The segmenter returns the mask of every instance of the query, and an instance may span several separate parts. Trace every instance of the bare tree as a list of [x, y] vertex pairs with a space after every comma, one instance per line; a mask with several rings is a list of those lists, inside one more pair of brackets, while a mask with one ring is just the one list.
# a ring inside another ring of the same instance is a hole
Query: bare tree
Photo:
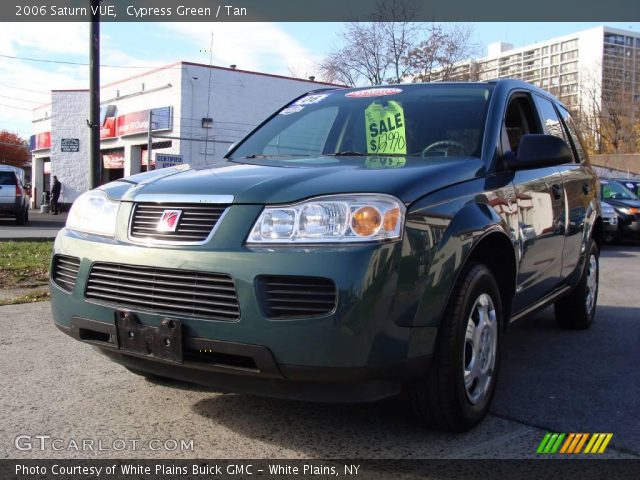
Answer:
[[460, 62], [476, 54], [478, 47], [472, 40], [473, 29], [469, 26], [455, 25], [448, 29], [438, 24], [431, 24], [426, 28], [424, 39], [414, 48], [409, 53], [407, 62], [411, 67], [415, 80], [429, 82], [436, 78], [440, 80], [447, 80], [451, 79], [455, 66]]
[[379, 1], [373, 18], [380, 25], [386, 45], [386, 54], [394, 76], [388, 79], [388, 83], [401, 83], [408, 75], [411, 67], [407, 60], [409, 52], [413, 47], [418, 28], [415, 22], [416, 12], [415, 4], [406, 0], [390, 0], [385, 2]]
[[[633, 93], [630, 82], [625, 79], [621, 70], [605, 66], [603, 70], [597, 69], [593, 72], [587, 72], [582, 76], [580, 84], [580, 101], [575, 113], [576, 120], [580, 129], [584, 134], [588, 149], [594, 153], [633, 153], [638, 150], [640, 139], [639, 123], [640, 119], [640, 104], [633, 101]], [[603, 72], [601, 76], [595, 73], [599, 70]]]
[[[340, 36], [343, 42], [343, 46], [329, 54], [319, 65], [320, 71], [325, 80], [341, 81], [350, 85], [355, 85], [363, 82], [372, 85], [379, 85], [385, 83], [400, 83], [406, 78], [410, 70], [410, 66], [407, 62], [408, 54], [414, 46], [417, 27], [413, 20], [416, 14], [414, 0], [390, 0], [386, 2], [381, 1], [377, 4], [369, 22], [351, 22], [347, 24], [345, 30]], [[389, 71], [391, 76], [387, 77]]]

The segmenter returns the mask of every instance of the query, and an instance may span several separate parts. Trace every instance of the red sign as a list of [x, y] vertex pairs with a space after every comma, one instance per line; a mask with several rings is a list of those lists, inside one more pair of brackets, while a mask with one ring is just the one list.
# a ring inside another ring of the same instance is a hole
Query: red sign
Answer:
[[32, 148], [32, 150], [38, 150], [51, 148], [51, 132], [44, 132], [35, 135], [35, 143]]
[[105, 120], [103, 125], [100, 130], [100, 139], [107, 139], [116, 137], [116, 117], [107, 117]]
[[373, 88], [369, 89], [350, 92], [345, 94], [346, 97], [357, 98], [367, 97], [382, 96], [397, 94], [402, 92], [403, 90], [399, 88]]
[[[146, 166], [148, 163], [148, 151], [146, 150], [142, 150], [141, 153], [141, 164], [142, 166]], [[156, 162], [155, 158], [152, 158], [152, 165], [156, 166]]]
[[103, 164], [105, 169], [120, 169], [124, 168], [125, 157], [123, 151], [122, 153], [118, 152], [119, 153], [115, 153], [103, 154]]
[[117, 136], [124, 136], [134, 134], [148, 132], [148, 121], [149, 115], [148, 110], [125, 114], [117, 117]]

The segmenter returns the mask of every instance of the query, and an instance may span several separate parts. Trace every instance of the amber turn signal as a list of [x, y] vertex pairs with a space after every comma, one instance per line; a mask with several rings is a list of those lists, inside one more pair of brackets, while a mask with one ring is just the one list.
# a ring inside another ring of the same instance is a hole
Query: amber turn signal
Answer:
[[353, 232], [362, 237], [366, 237], [374, 235], [379, 229], [382, 224], [382, 217], [379, 210], [371, 206], [363, 206], [354, 212], [352, 215], [351, 225]]

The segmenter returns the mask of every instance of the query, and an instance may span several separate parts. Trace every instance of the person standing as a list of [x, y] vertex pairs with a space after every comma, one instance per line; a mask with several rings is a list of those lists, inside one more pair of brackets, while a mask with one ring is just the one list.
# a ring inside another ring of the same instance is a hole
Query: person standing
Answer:
[[58, 202], [61, 192], [61, 183], [55, 175], [53, 178], [53, 185], [51, 191], [51, 210], [53, 215], [57, 215], [60, 213], [59, 208]]

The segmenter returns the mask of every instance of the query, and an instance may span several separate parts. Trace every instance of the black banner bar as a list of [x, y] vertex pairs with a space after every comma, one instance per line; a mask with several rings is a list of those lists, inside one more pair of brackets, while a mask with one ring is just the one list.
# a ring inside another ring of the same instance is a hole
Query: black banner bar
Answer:
[[205, 480], [220, 479], [275, 479], [312, 478], [316, 480], [326, 480], [338, 478], [367, 479], [422, 479], [455, 480], [470, 479], [481, 480], [514, 479], [526, 480], [559, 479], [567, 480], [574, 479], [588, 480], [595, 479], [628, 480], [640, 478], [640, 459], [622, 460], [593, 459], [553, 460], [334, 460], [276, 460], [114, 460], [0, 460], [0, 477], [4, 480], [17, 480], [34, 479], [43, 480], [136, 479], [143, 480], [150, 479], [166, 480], [181, 479]]
[[[293, 22], [368, 21], [375, 18], [379, 0], [323, 0], [319, 1], [297, 0], [153, 0], [100, 0], [100, 21], [115, 22], [275, 22]], [[424, 22], [465, 21], [481, 22], [486, 21], [593, 21], [601, 23], [617, 21], [636, 21], [640, 19], [640, 8], [637, 0], [538, 0], [534, 2], [522, 0], [395, 0], [407, 3], [413, 7], [415, 15], [411, 20]], [[90, 0], [14, 0], [0, 4], [0, 22], [48, 22], [89, 21], [91, 16]], [[388, 4], [393, 0], [382, 0]]]

